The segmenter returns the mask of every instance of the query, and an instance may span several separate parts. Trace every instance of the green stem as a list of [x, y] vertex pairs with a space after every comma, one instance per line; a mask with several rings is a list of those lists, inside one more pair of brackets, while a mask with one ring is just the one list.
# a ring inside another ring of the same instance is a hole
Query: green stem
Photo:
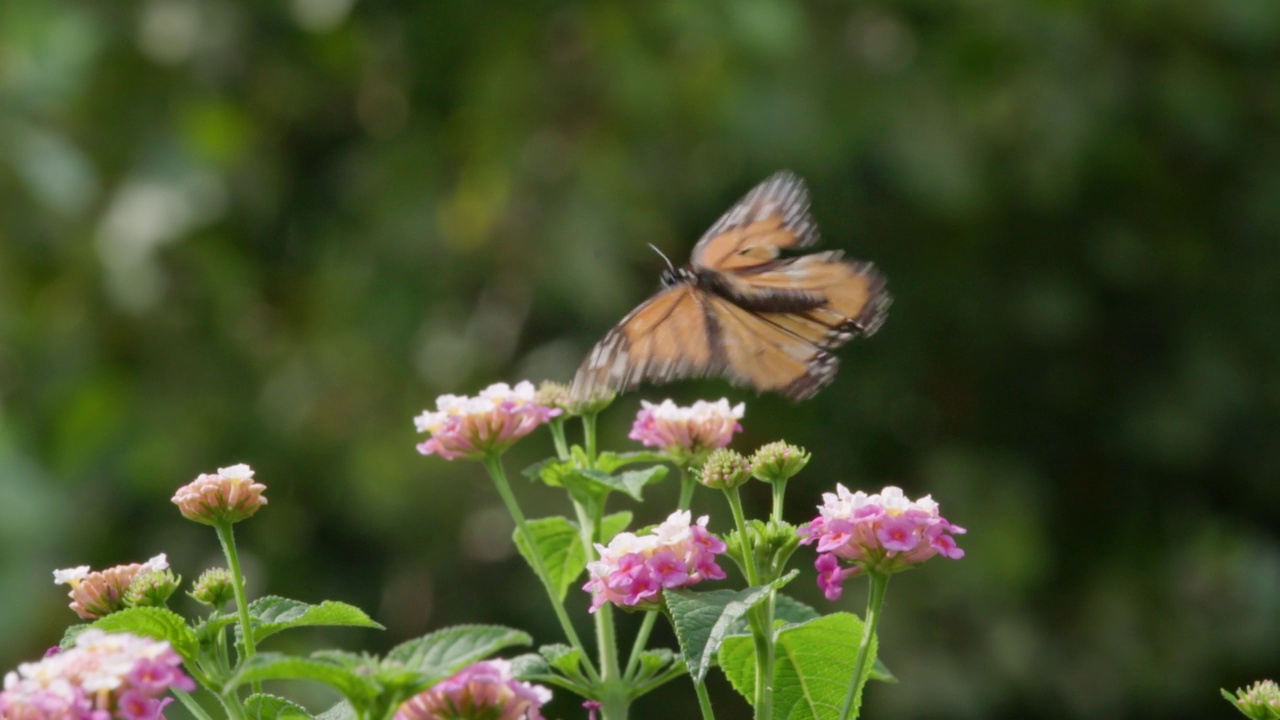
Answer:
[[714, 720], [714, 714], [708, 694], [704, 683], [696, 683], [695, 688], [703, 720]]
[[724, 492], [730, 506], [740, 542], [740, 551], [743, 556], [743, 568], [749, 585], [754, 586], [758, 584], [758, 574], [754, 554], [751, 549], [745, 517], [737, 488], [727, 488]]
[[182, 704], [188, 711], [192, 715], [199, 720], [212, 720], [211, 716], [192, 698], [190, 694], [176, 688], [171, 687], [170, 691]]
[[[232, 577], [232, 586], [243, 637], [244, 657], [237, 658], [237, 666], [253, 657], [256, 651], [245, 588], [245, 581], [239, 562], [232, 524], [228, 522], [221, 522], [214, 526], [225, 554]], [[261, 693], [261, 684], [256, 681], [252, 684], [254, 693]]]
[[597, 671], [589, 661], [587, 652], [559, 598], [558, 591], [551, 583], [549, 574], [538, 551], [538, 547], [525, 518], [516, 501], [498, 454], [487, 454], [484, 458], [484, 463], [503, 501], [516, 524], [517, 529], [529, 550], [529, 554], [535, 571], [545, 590], [566, 637], [574, 648], [578, 649], [583, 655], [584, 667], [593, 680], [598, 679]]
[[697, 483], [693, 478], [688, 467], [680, 464], [679, 468], [680, 472], [681, 488], [678, 504], [678, 510], [684, 510], [690, 509], [691, 502]]
[[848, 720], [856, 715], [851, 715], [857, 698], [867, 679], [870, 660], [870, 648], [880, 617], [889, 579], [888, 575], [872, 572], [870, 576], [867, 611], [864, 620], [864, 630], [856, 659], [852, 680], [840, 716], [841, 720]]
[[771, 519], [775, 521], [781, 521], [783, 513], [783, 505], [786, 485], [788, 481], [784, 480], [778, 482], [772, 483], [772, 492], [773, 498]]
[[552, 435], [558, 459], [563, 462], [568, 460], [570, 456], [566, 439], [564, 425], [566, 420], [562, 417], [551, 419], [549, 426]]
[[597, 455], [596, 450], [596, 444], [597, 436], [596, 427], [597, 413], [587, 413], [582, 416], [583, 429], [584, 433], [584, 445], [590, 467], [595, 468]]
[[[755, 691], [753, 701], [756, 720], [771, 720], [773, 700], [773, 676], [775, 655], [773, 637], [772, 601], [749, 611], [748, 618], [752, 631], [755, 654]], [[760, 582], [739, 493], [737, 488], [729, 488], [724, 491], [730, 506], [739, 538], [744, 570], [748, 584], [754, 587]]]

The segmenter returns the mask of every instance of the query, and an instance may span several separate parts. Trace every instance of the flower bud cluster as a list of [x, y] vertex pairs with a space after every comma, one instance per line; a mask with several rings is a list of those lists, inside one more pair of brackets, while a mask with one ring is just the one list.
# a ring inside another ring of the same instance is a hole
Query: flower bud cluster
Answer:
[[[71, 588], [68, 595], [72, 600], [69, 607], [83, 619], [92, 620], [134, 605], [151, 604], [162, 605], [177, 587], [177, 579], [169, 572], [166, 554], [160, 554], [143, 563], [135, 563], [117, 566], [101, 571], [92, 571], [86, 566], [54, 571], [54, 584], [68, 584]], [[129, 592], [133, 584], [140, 580], [140, 590], [130, 599]], [[147, 602], [156, 598], [159, 602]]]
[[504, 382], [491, 385], [474, 397], [443, 395], [438, 397], [436, 411], [426, 411], [414, 419], [418, 432], [430, 434], [430, 438], [416, 446], [421, 454], [430, 455], [434, 454], [448, 460], [463, 458], [479, 458], [488, 453], [503, 450], [547, 421], [561, 414], [563, 410], [539, 404], [534, 387], [529, 381], [522, 381], [513, 388]]
[[553, 697], [548, 688], [514, 679], [509, 660], [496, 659], [471, 664], [456, 674], [403, 703], [395, 716], [395, 720], [453, 720], [457, 718], [483, 718], [487, 720], [545, 720], [539, 709]]
[[0, 698], [0, 717], [9, 720], [155, 720], [163, 718], [163, 709], [174, 699], [160, 697], [171, 688], [191, 692], [196, 684], [182, 671], [180, 658], [166, 642], [121, 633], [111, 634], [90, 628], [79, 635], [73, 648], [49, 655], [39, 662], [25, 663], [6, 675]]
[[597, 544], [599, 559], [588, 565], [590, 579], [582, 588], [592, 594], [591, 612], [596, 611], [607, 602], [629, 609], [651, 609], [659, 606], [662, 589], [688, 587], [709, 579], [722, 579], [726, 575], [714, 559], [726, 549], [725, 543], [705, 529], [709, 518], [702, 516], [694, 525], [689, 511], [676, 511], [651, 532], [641, 535], [625, 532], [614, 537], [607, 547]]
[[187, 519], [209, 525], [237, 523], [253, 515], [269, 501], [261, 493], [267, 489], [265, 485], [254, 480], [254, 472], [247, 464], [239, 464], [224, 468], [219, 468], [216, 474], [201, 474], [195, 480], [179, 489], [171, 500]]
[[[966, 533], [965, 529], [951, 524], [939, 514], [938, 505], [928, 496], [912, 501], [897, 487], [886, 487], [881, 493], [870, 495], [863, 492], [850, 493], [843, 485], [837, 485], [837, 493], [825, 493], [819, 516], [799, 531], [803, 544], [817, 543], [818, 558], [815, 565], [819, 572], [818, 584], [828, 599], [834, 600], [841, 595], [844, 578], [865, 571], [887, 574], [908, 569], [938, 554], [955, 560], [965, 555], [951, 535]], [[841, 559], [851, 564], [849, 568], [841, 567]]]

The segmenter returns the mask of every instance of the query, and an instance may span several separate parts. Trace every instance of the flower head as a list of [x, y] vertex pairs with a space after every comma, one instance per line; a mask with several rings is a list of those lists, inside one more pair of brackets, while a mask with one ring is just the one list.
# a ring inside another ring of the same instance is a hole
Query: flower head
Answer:
[[254, 471], [247, 465], [239, 464], [224, 468], [219, 468], [216, 474], [202, 474], [189, 484], [180, 488], [172, 499], [186, 518], [205, 524], [237, 523], [252, 516], [269, 501], [261, 493], [268, 488], [263, 484], [253, 480]]
[[201, 574], [188, 594], [198, 602], [216, 608], [220, 608], [234, 598], [233, 577], [228, 569], [217, 567], [208, 569]]
[[152, 569], [144, 569], [134, 577], [124, 595], [124, 602], [127, 607], [165, 607], [168, 600], [176, 590], [181, 582], [181, 577], [176, 575], [169, 569], [156, 570]]
[[194, 682], [181, 670], [181, 659], [166, 642], [122, 633], [110, 634], [90, 628], [79, 635], [73, 648], [47, 656], [39, 662], [23, 664], [5, 677], [4, 690], [0, 694], [0, 718], [23, 720], [156, 720], [163, 717], [163, 709], [173, 699], [160, 697], [172, 688], [194, 691]]
[[1272, 720], [1280, 716], [1280, 688], [1275, 681], [1268, 680], [1256, 682], [1247, 689], [1238, 689], [1234, 697], [1224, 690], [1223, 694], [1246, 716], [1255, 720]]
[[738, 487], [749, 480], [751, 476], [750, 465], [747, 459], [737, 452], [724, 448], [720, 448], [711, 452], [697, 474], [699, 480], [704, 486], [714, 489], [730, 489]]
[[395, 720], [544, 720], [539, 708], [551, 699], [552, 693], [544, 687], [516, 680], [512, 674], [510, 661], [496, 659], [472, 664], [428, 690], [413, 697], [402, 704], [395, 716]]
[[55, 584], [67, 584], [71, 586], [68, 596], [73, 600], [69, 607], [82, 618], [92, 620], [126, 608], [126, 594], [139, 574], [167, 571], [168, 567], [166, 555], [160, 554], [143, 563], [135, 563], [117, 566], [101, 571], [90, 571], [88, 566], [54, 571]]
[[432, 437], [416, 446], [423, 455], [435, 454], [447, 460], [481, 457], [488, 453], [503, 450], [547, 421], [563, 412], [560, 408], [548, 407], [537, 402], [533, 385], [523, 380], [513, 388], [504, 383], [491, 385], [474, 397], [444, 395], [437, 398], [437, 411], [426, 411], [414, 419], [417, 431], [428, 434]]
[[[899, 488], [888, 486], [880, 493], [871, 495], [861, 492], [851, 493], [842, 485], [837, 485], [837, 493], [825, 493], [819, 516], [799, 531], [803, 544], [817, 543], [818, 558], [815, 565], [819, 572], [818, 584], [828, 599], [834, 600], [841, 595], [843, 579], [862, 570], [886, 574], [907, 570], [938, 554], [954, 559], [962, 558], [965, 552], [956, 545], [953, 535], [965, 534], [965, 529], [951, 524], [940, 515], [938, 505], [928, 496], [913, 501], [904, 496]], [[851, 567], [843, 569], [839, 560], [850, 562]]]
[[742, 402], [732, 407], [726, 398], [713, 403], [700, 400], [687, 407], [678, 406], [668, 399], [657, 405], [643, 400], [629, 436], [649, 447], [657, 447], [685, 462], [715, 449], [727, 446], [735, 433], [743, 429], [738, 421], [744, 416], [745, 406]]
[[751, 467], [752, 475], [760, 480], [771, 483], [784, 482], [799, 473], [809, 462], [811, 455], [803, 448], [781, 441], [776, 441], [758, 448], [751, 458]]
[[597, 544], [599, 559], [588, 565], [590, 579], [582, 588], [593, 595], [591, 609], [592, 613], [608, 601], [624, 608], [652, 609], [660, 603], [662, 589], [688, 587], [707, 579], [722, 579], [726, 575], [715, 561], [715, 556], [726, 551], [725, 543], [705, 529], [709, 518], [703, 516], [693, 525], [690, 511], [676, 511], [651, 532], [641, 535], [625, 532], [614, 537], [607, 547]]

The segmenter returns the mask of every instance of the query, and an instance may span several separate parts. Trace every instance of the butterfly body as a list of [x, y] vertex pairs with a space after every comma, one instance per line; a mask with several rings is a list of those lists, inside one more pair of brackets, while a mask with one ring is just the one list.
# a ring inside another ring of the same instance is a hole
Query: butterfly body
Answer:
[[583, 398], [629, 389], [643, 380], [662, 382], [687, 377], [724, 376], [734, 383], [781, 393], [796, 400], [810, 397], [833, 379], [839, 361], [829, 352], [857, 336], [873, 334], [883, 321], [890, 301], [883, 278], [870, 263], [846, 262], [838, 251], [783, 257], [782, 250], [803, 248], [817, 242], [817, 228], [808, 212], [808, 194], [801, 179], [782, 171], [757, 186], [715, 223], [695, 246], [689, 267], [668, 268], [661, 275], [662, 290], [630, 313], [594, 347], [574, 377], [573, 396]]

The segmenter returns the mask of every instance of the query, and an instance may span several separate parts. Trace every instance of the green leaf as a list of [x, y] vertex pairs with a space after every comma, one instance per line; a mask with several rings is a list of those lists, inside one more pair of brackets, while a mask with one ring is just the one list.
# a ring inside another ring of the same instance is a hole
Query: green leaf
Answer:
[[869, 679], [894, 684], [898, 683], [898, 680], [881, 660], [878, 656], [873, 662], [870, 674]]
[[718, 590], [704, 592], [673, 590], [667, 590], [664, 594], [680, 644], [681, 651], [694, 682], [700, 684], [714, 661], [716, 652], [737, 621], [768, 596], [771, 586], [755, 586], [740, 591]]
[[313, 719], [312, 715], [300, 706], [284, 698], [264, 693], [257, 693], [249, 696], [245, 701], [245, 709], [250, 720], [282, 720]]
[[313, 605], [299, 601], [275, 596], [266, 596], [253, 601], [249, 606], [250, 617], [254, 620], [253, 631], [255, 643], [259, 643], [266, 638], [279, 632], [298, 627], [333, 626], [359, 627], [385, 629], [381, 625], [370, 619], [362, 610], [349, 604], [333, 601], [325, 601], [318, 605]]
[[69, 626], [65, 631], [63, 636], [59, 643], [59, 647], [64, 650], [69, 649], [74, 646], [75, 641], [82, 632], [92, 627], [88, 622]]
[[309, 680], [330, 686], [356, 705], [366, 705], [379, 694], [379, 687], [356, 672], [329, 661], [310, 658], [300, 658], [278, 653], [260, 653], [247, 659], [226, 683], [226, 688], [230, 689], [249, 683], [276, 680]]
[[164, 608], [150, 607], [137, 607], [119, 611], [103, 617], [93, 622], [90, 626], [108, 632], [125, 632], [140, 636], [167, 641], [185, 662], [194, 663], [198, 650], [198, 642], [195, 634], [180, 615]]
[[606, 452], [598, 453], [596, 468], [607, 473], [613, 473], [620, 468], [630, 464], [646, 462], [659, 463], [670, 462], [670, 458], [664, 454], [650, 451], [640, 451], [620, 453]]
[[[791, 720], [830, 720], [838, 717], [851, 681], [863, 627], [862, 620], [850, 613], [834, 613], [802, 624], [783, 628], [777, 636], [774, 688], [774, 716]], [[724, 641], [719, 654], [721, 667], [734, 689], [748, 699], [754, 697], [755, 663], [753, 642], [749, 636], [732, 636]], [[877, 649], [874, 637], [870, 651], [873, 660]], [[860, 690], [855, 700], [855, 709], [861, 704]]]
[[593, 693], [592, 685], [584, 679], [580, 681], [554, 672], [543, 656], [536, 653], [528, 653], [511, 659], [511, 667], [513, 675], [520, 680], [531, 682], [554, 685], [584, 697], [591, 697]]
[[629, 511], [623, 511], [604, 517], [601, 522], [599, 534], [600, 542], [606, 544], [618, 534], [629, 527], [633, 519], [633, 514]]
[[485, 658], [507, 647], [531, 644], [532, 638], [525, 632], [498, 626], [464, 625], [443, 629], [404, 643], [392, 649], [387, 656], [387, 660], [398, 662], [434, 678], [442, 679], [451, 675], [466, 665]]
[[336, 704], [328, 710], [317, 716], [317, 720], [358, 720], [358, 716], [349, 702], [344, 700]]
[[579, 650], [563, 644], [550, 644], [538, 648], [538, 654], [544, 658], [549, 664], [553, 668], [566, 676], [582, 682], [587, 682], [582, 670], [583, 653]]
[[817, 610], [802, 602], [783, 594], [776, 594], [775, 599], [775, 610], [774, 614], [775, 620], [781, 620], [788, 624], [798, 624], [817, 619], [822, 616]]
[[[558, 592], [558, 599], [563, 602], [569, 589], [585, 569], [586, 557], [578, 527], [563, 517], [557, 516], [532, 520], [526, 524], [551, 582]], [[513, 538], [518, 550], [532, 568], [536, 567], [533, 554], [518, 527], [513, 533]]]
[[666, 648], [656, 648], [643, 651], [639, 658], [639, 664], [634, 683], [641, 683], [657, 675], [679, 659], [675, 652]]

